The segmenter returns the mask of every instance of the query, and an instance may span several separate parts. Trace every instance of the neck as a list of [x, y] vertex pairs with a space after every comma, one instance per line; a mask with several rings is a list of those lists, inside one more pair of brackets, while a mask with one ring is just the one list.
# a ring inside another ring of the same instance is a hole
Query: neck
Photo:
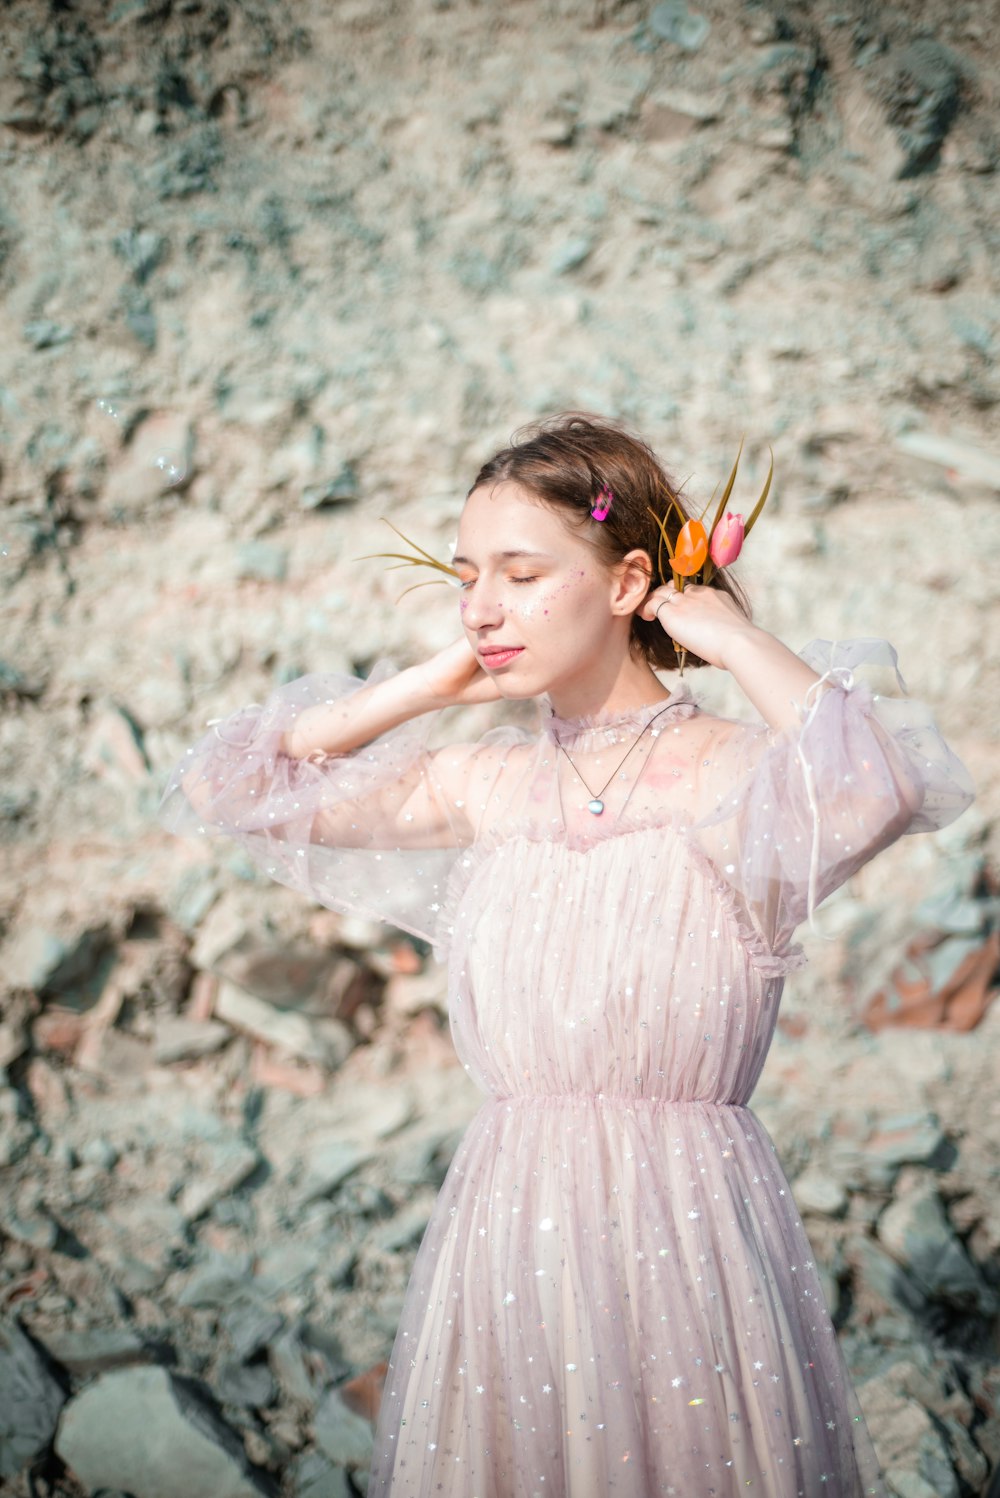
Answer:
[[622, 660], [612, 665], [603, 663], [595, 670], [591, 669], [578, 681], [561, 682], [548, 693], [553, 710], [559, 717], [567, 719], [605, 714], [626, 713], [658, 700], [665, 700], [669, 695], [646, 661], [628, 653]]

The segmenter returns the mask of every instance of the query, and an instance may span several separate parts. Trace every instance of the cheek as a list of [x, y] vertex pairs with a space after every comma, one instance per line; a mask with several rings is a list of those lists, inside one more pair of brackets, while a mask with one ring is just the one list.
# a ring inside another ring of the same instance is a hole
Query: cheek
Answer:
[[514, 611], [523, 619], [547, 618], [553, 621], [591, 614], [592, 603], [586, 594], [585, 586], [588, 576], [584, 568], [572, 569], [566, 578], [551, 588], [517, 606]]

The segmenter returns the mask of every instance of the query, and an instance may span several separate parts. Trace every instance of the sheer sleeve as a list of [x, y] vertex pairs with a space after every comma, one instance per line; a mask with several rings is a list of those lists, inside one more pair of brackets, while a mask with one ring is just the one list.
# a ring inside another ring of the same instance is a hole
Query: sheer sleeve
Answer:
[[909, 697], [877, 693], [859, 674], [866, 668], [878, 668], [901, 694], [906, 692], [894, 649], [886, 641], [861, 639], [841, 642], [813, 641], [800, 655], [821, 676], [808, 693], [795, 727], [776, 734], [761, 723], [725, 723], [710, 753], [706, 804], [713, 804], [695, 825], [694, 835], [746, 907], [757, 928], [774, 950], [780, 950], [797, 926], [817, 905], [867, 862], [903, 834], [936, 830], [955, 820], [975, 798], [969, 771], [946, 744], [927, 706]]
[[223, 718], [208, 720], [208, 731], [187, 750], [170, 774], [156, 814], [162, 826], [176, 835], [224, 836], [236, 842], [265, 874], [332, 909], [386, 921], [432, 942], [443, 892], [454, 861], [473, 836], [469, 802], [471, 769], [476, 762], [478, 790], [494, 756], [469, 744], [431, 751], [426, 744], [438, 715], [425, 714], [346, 754], [291, 758], [280, 748], [283, 734], [306, 707], [333, 702], [395, 673], [390, 663], [379, 663], [366, 681], [342, 673], [308, 674], [276, 689], [263, 704], [252, 703]]

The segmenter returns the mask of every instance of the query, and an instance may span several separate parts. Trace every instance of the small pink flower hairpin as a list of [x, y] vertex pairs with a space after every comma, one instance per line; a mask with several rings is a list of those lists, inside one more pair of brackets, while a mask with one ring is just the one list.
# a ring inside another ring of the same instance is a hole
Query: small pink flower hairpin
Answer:
[[614, 495], [610, 488], [605, 483], [600, 490], [595, 504], [591, 510], [591, 517], [598, 522], [602, 522], [606, 520], [614, 502]]

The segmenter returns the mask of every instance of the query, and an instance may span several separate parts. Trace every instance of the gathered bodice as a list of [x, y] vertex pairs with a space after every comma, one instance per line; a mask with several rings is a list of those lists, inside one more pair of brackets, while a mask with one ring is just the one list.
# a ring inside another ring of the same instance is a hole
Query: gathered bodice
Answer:
[[800, 960], [797, 951], [782, 959], [773, 957], [746, 927], [718, 875], [691, 845], [682, 826], [670, 823], [606, 836], [585, 847], [516, 836], [469, 856], [452, 889], [450, 976], [452, 1029], [457, 1051], [470, 1074], [485, 1091], [500, 1095], [602, 1095], [627, 1099], [745, 1102], [753, 1090], [772, 1036], [784, 972]]

